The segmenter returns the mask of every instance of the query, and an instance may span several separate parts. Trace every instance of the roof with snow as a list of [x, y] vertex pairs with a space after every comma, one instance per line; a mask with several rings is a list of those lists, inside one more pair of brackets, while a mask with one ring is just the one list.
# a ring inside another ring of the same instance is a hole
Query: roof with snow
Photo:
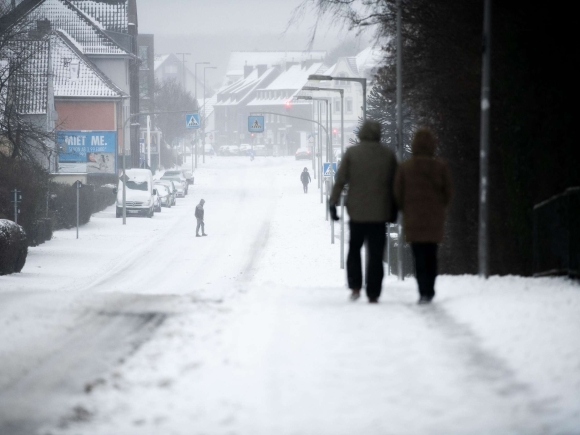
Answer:
[[269, 67], [286, 64], [288, 62], [301, 62], [309, 60], [318, 61], [323, 61], [326, 55], [326, 51], [231, 51], [226, 71], [229, 75], [233, 71], [243, 71], [245, 65], [253, 66], [262, 65]]
[[374, 47], [369, 47], [354, 56], [350, 57], [342, 57], [323, 74], [328, 75], [334, 75], [337, 68], [337, 64], [341, 61], [345, 61], [354, 76], [365, 77], [369, 79], [372, 79], [377, 70], [381, 65], [384, 62], [385, 54], [380, 48]]
[[294, 65], [283, 72], [271, 83], [267, 86], [258, 90], [256, 97], [247, 106], [278, 105], [282, 105], [293, 98], [297, 94], [308, 81], [308, 75], [320, 73], [326, 69], [323, 63], [315, 63], [308, 67], [303, 67], [300, 65]]
[[87, 15], [100, 24], [105, 30], [121, 33], [128, 33], [128, 4], [127, 0], [111, 0], [101, 1], [93, 0], [70, 0], [71, 2]]
[[209, 117], [213, 112], [214, 110], [214, 105], [216, 104], [217, 100], [217, 93], [210, 98], [204, 99], [206, 100], [201, 100], [202, 105], [200, 111], [202, 116], [205, 118]]
[[236, 105], [242, 103], [250, 97], [251, 93], [262, 86], [267, 86], [268, 80], [273, 80], [279, 70], [278, 68], [269, 68], [261, 74], [259, 72], [256, 68], [245, 78], [243, 78], [230, 85], [223, 88], [217, 93], [217, 101], [215, 106], [219, 106]]
[[0, 19], [0, 28], [7, 28], [14, 25], [33, 30], [38, 21], [45, 19], [50, 21], [52, 30], [60, 29], [64, 31], [81, 47], [84, 54], [101, 55], [127, 55], [128, 53], [124, 50], [110, 37], [106, 34], [103, 26], [68, 0], [24, 0], [13, 10]]
[[35, 115], [47, 113], [48, 101], [49, 59], [49, 42], [46, 40], [28, 40], [26, 41], [15, 41], [12, 45], [12, 52], [15, 57], [11, 62], [12, 67], [15, 67], [15, 73], [11, 76], [9, 85], [10, 91], [10, 100], [15, 101], [17, 113]]
[[62, 97], [120, 98], [126, 94], [121, 90], [87, 58], [69, 38], [64, 33], [57, 31], [52, 34], [50, 38], [51, 46], [51, 58], [55, 98]]

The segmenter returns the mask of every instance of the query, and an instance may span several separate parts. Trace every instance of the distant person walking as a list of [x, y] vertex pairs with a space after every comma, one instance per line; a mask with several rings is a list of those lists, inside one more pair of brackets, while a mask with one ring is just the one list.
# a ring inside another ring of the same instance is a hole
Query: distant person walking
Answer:
[[360, 143], [347, 149], [336, 174], [335, 183], [330, 198], [329, 209], [333, 219], [338, 220], [336, 205], [339, 201], [344, 185], [349, 184], [346, 204], [350, 218], [350, 238], [347, 265], [348, 285], [352, 292], [351, 299], [358, 300], [362, 284], [361, 249], [366, 239], [368, 244], [369, 254], [366, 282], [366, 292], [370, 303], [376, 303], [380, 297], [383, 277], [383, 255], [385, 244], [386, 228], [385, 224], [396, 219], [396, 208], [393, 195], [393, 182], [397, 167], [396, 157], [390, 149], [380, 144], [381, 128], [379, 123], [372, 121], [365, 121], [358, 133]]
[[449, 169], [446, 163], [441, 159], [435, 157], [436, 139], [432, 131], [426, 128], [421, 128], [415, 133], [411, 147], [413, 156], [399, 167], [395, 180], [395, 196], [399, 207], [403, 213], [403, 222], [406, 241], [411, 243], [415, 265], [417, 281], [420, 295], [419, 304], [430, 303], [435, 295], [434, 287], [437, 274], [437, 255], [438, 243], [442, 242], [447, 208], [451, 200], [452, 194], [452, 183]]
[[[206, 236], [207, 236], [204, 229], [204, 206], [205, 200], [201, 199], [195, 210], [195, 216], [197, 220], [196, 235], [196, 237]], [[199, 231], [201, 227], [202, 232], [201, 236], [199, 235]]]
[[304, 193], [306, 194], [308, 191], [308, 185], [311, 181], [311, 178], [307, 168], [305, 167], [302, 173], [301, 174], [300, 178], [303, 185]]

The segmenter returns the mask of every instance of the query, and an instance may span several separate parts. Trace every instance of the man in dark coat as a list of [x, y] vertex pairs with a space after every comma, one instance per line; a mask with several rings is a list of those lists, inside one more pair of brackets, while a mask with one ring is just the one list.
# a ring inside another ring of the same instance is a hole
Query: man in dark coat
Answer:
[[430, 303], [435, 295], [434, 285], [437, 274], [437, 244], [442, 241], [446, 211], [452, 196], [452, 185], [450, 172], [446, 163], [441, 159], [435, 158], [436, 140], [434, 135], [428, 128], [421, 128], [415, 134], [411, 145], [413, 157], [400, 165], [395, 180], [395, 196], [399, 207], [403, 213], [403, 222], [406, 241], [411, 243], [415, 262], [416, 276], [420, 295], [419, 304]]
[[308, 191], [308, 185], [311, 181], [311, 178], [307, 168], [305, 167], [302, 173], [301, 174], [300, 178], [303, 185], [304, 193], [307, 193]]
[[[195, 216], [197, 220], [196, 233], [196, 237], [200, 237], [203, 236], [207, 236], [207, 235], [204, 230], [204, 206], [205, 200], [201, 199], [199, 204], [196, 207], [195, 212]], [[201, 236], [199, 234], [199, 230], [201, 228], [202, 232]]]
[[338, 220], [336, 205], [339, 201], [344, 186], [348, 183], [348, 195], [345, 203], [350, 217], [350, 237], [347, 261], [347, 275], [352, 300], [358, 299], [362, 285], [361, 249], [366, 239], [369, 251], [366, 292], [370, 303], [376, 303], [380, 297], [383, 277], [383, 253], [385, 245], [386, 223], [392, 219], [394, 203], [392, 189], [397, 163], [394, 153], [387, 147], [380, 144], [381, 128], [379, 123], [372, 121], [365, 121], [358, 133], [360, 143], [347, 149], [342, 159], [336, 175], [335, 182], [330, 198], [330, 214], [334, 220]]

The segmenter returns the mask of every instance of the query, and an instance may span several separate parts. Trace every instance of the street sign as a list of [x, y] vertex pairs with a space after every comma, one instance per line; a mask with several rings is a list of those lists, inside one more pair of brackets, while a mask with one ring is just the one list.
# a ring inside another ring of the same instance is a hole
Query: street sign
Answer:
[[248, 130], [250, 133], [263, 132], [264, 130], [264, 116], [249, 116], [248, 119]]
[[200, 123], [200, 117], [199, 113], [194, 113], [192, 114], [186, 114], [185, 120], [186, 122], [186, 128], [189, 129], [199, 129], [201, 124]]
[[332, 167], [329, 162], [325, 162], [324, 164], [323, 162], [323, 176], [326, 177], [331, 177], [336, 173], [337, 169], [337, 163], [335, 162], [332, 163]]

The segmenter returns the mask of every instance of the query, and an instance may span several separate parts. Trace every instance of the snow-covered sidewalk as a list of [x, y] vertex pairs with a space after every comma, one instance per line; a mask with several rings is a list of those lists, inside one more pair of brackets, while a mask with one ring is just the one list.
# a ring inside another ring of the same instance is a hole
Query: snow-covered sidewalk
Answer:
[[[309, 194], [303, 195], [298, 176], [304, 163], [283, 159], [256, 159], [214, 158], [196, 174], [195, 196], [183, 203], [183, 218], [177, 214], [165, 225], [144, 220], [137, 225], [161, 225], [157, 231], [164, 234], [125, 265], [107, 269], [107, 277], [84, 291], [85, 310], [106, 305], [95, 293], [111, 299], [134, 294], [165, 315], [163, 322], [135, 352], [84, 381], [90, 388], [69, 392], [57, 424], [46, 425], [41, 435], [89, 435], [226, 434], [255, 435], [430, 434], [578, 434], [580, 425], [580, 286], [565, 279], [534, 279], [515, 277], [493, 277], [485, 282], [473, 276], [441, 276], [437, 283], [438, 295], [433, 306], [418, 306], [414, 279], [402, 282], [386, 277], [380, 304], [349, 303], [339, 262], [339, 244], [331, 245], [328, 224], [314, 183]], [[200, 197], [205, 198], [208, 238], [195, 239], [187, 215]], [[39, 283], [26, 274], [0, 281], [15, 286], [22, 292], [31, 290], [26, 282]], [[175, 267], [167, 280], [152, 281], [150, 270], [154, 265]], [[94, 263], [106, 265], [122, 254], [92, 253]], [[85, 230], [93, 239], [111, 237], [104, 226], [92, 232], [90, 224]], [[36, 297], [47, 299], [44, 287], [29, 296], [31, 307]], [[45, 273], [56, 277], [58, 265], [53, 264]]]

